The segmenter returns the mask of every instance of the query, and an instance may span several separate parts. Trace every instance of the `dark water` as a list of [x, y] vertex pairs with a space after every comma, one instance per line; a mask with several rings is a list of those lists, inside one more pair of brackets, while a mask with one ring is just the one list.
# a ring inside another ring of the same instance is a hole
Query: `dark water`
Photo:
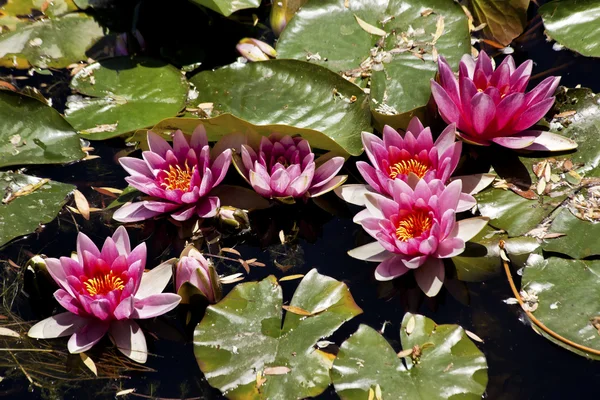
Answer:
[[[600, 365], [562, 349], [536, 334], [523, 320], [518, 306], [506, 305], [502, 300], [513, 296], [503, 274], [486, 282], [465, 284], [455, 297], [445, 290], [435, 299], [425, 298], [411, 279], [401, 279], [393, 283], [377, 283], [373, 277], [375, 265], [351, 259], [345, 252], [365, 241], [365, 234], [350, 219], [357, 209], [341, 206], [337, 215], [332, 215], [311, 204], [301, 206], [271, 209], [250, 215], [254, 234], [224, 238], [221, 245], [237, 248], [247, 260], [254, 257], [266, 264], [266, 268], [253, 268], [248, 280], [259, 280], [272, 273], [279, 277], [295, 273], [306, 273], [312, 268], [347, 283], [355, 300], [365, 312], [341, 327], [332, 340], [340, 344], [363, 323], [380, 330], [386, 320], [385, 337], [399, 350], [399, 328], [404, 312], [411, 311], [426, 315], [439, 324], [456, 323], [480, 336], [486, 342], [477, 346], [485, 353], [489, 366], [489, 380], [486, 399], [555, 399], [591, 397], [596, 395], [600, 371]], [[157, 337], [146, 335], [151, 354], [147, 366], [157, 371], [148, 373], [128, 373], [129, 379], [94, 381], [59, 388], [59, 395], [47, 389], [33, 388], [14, 366], [0, 370], [0, 376], [11, 375], [0, 383], [0, 397], [15, 399], [63, 398], [68, 399], [110, 399], [121, 389], [135, 388], [139, 398], [179, 398], [221, 399], [221, 395], [204, 381], [193, 355], [190, 327], [185, 328], [182, 313], [172, 312], [169, 316], [145, 323], [146, 330], [155, 333]], [[240, 37], [257, 33], [256, 28], [230, 23], [211, 14], [204, 16], [185, 2], [176, 2], [180, 7], [166, 6], [164, 1], [141, 2], [139, 28], [151, 45], [150, 52], [164, 57], [180, 65], [203, 60], [203, 68], [226, 64], [235, 59], [234, 45]], [[30, 253], [57, 257], [74, 251], [77, 229], [86, 233], [99, 245], [116, 227], [108, 214], [96, 213], [89, 222], [77, 217], [76, 224], [68, 213], [64, 212], [41, 232], [14, 242], [0, 251], [0, 260], [10, 259], [22, 264]], [[576, 56], [567, 51], [555, 52], [543, 36], [542, 27], [538, 26], [514, 47], [517, 63], [531, 57], [535, 61], [534, 74], [559, 67], [554, 74], [563, 76], [562, 84], [571, 88], [578, 84], [600, 92], [600, 61]], [[92, 186], [125, 187], [124, 172], [113, 159], [124, 146], [121, 140], [92, 143], [101, 159], [79, 163], [71, 166], [27, 168], [27, 173], [77, 185], [95, 207], [107, 200], [91, 190]], [[154, 221], [129, 229], [133, 244], [145, 240], [149, 247], [148, 268], [178, 254], [184, 244], [177, 239], [175, 229], [165, 221]], [[21, 293], [15, 301], [12, 311], [26, 320], [39, 320], [59, 310], [52, 298], [30, 293], [29, 298]], [[279, 244], [278, 231], [290, 232], [294, 224], [299, 227], [298, 238], [284, 249]], [[274, 266], [273, 258], [284, 264], [281, 253], [286, 253], [297, 265], [284, 273]], [[59, 108], [63, 105], [66, 85], [49, 91]], [[282, 282], [285, 299], [290, 299], [298, 281]], [[240, 266], [231, 263], [218, 266], [220, 274], [234, 272]], [[241, 183], [232, 168], [226, 183]], [[320, 399], [337, 399], [331, 387]], [[111, 23], [126, 30], [129, 23], [118, 20]], [[133, 8], [124, 7], [132, 13], [121, 17], [125, 21], [133, 17]], [[102, 353], [102, 344], [111, 345], [106, 339], [93, 350]], [[350, 173], [356, 175], [354, 167], [346, 166]], [[197, 50], [191, 57], [187, 47]], [[174, 36], [182, 39], [172, 46]], [[336, 204], [335, 195], [326, 199]], [[57, 387], [63, 383], [57, 380], [52, 383]], [[215, 40], [214, 28], [221, 36]], [[530, 26], [539, 22], [537, 17]]]

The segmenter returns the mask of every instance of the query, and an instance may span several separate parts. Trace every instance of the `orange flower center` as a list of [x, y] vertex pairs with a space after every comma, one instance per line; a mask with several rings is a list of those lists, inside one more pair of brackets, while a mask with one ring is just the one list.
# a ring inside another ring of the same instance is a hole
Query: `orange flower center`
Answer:
[[407, 175], [411, 172], [421, 178], [426, 174], [429, 169], [428, 165], [418, 160], [413, 159], [409, 159], [400, 161], [394, 164], [389, 167], [389, 174], [390, 178], [395, 179], [399, 175]]
[[186, 162], [184, 168], [182, 168], [178, 165], [175, 167], [172, 165], [169, 166], [169, 171], [164, 171], [167, 175], [163, 180], [162, 184], [160, 185], [169, 190], [174, 190], [179, 189], [185, 192], [189, 191], [190, 184], [195, 166], [191, 170]]
[[418, 210], [407, 216], [399, 220], [396, 230], [396, 235], [399, 240], [405, 242], [411, 239], [419, 236], [425, 232], [430, 230], [433, 222], [428, 212]]
[[105, 295], [110, 292], [114, 290], [124, 290], [124, 285], [123, 280], [119, 277], [114, 275], [112, 270], [107, 274], [88, 279], [84, 284], [85, 287], [88, 293], [93, 296], [96, 295]]

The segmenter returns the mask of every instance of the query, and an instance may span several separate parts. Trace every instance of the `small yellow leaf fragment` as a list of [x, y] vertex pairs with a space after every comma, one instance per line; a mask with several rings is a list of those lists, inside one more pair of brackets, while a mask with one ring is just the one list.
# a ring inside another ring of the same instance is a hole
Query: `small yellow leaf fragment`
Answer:
[[118, 397], [127, 395], [132, 393], [135, 392], [135, 389], [124, 389], [126, 390], [122, 390], [116, 393], [115, 397]]
[[238, 256], [239, 257], [241, 257], [241, 253], [238, 251], [232, 248], [231, 248], [223, 247], [225, 248], [221, 248], [221, 252], [225, 252], [234, 254]]
[[0, 327], [0, 336], [19, 338], [20, 338], [20, 334], [19, 333], [15, 331], [4, 327]]
[[434, 9], [428, 8], [426, 9], [422, 11], [421, 10], [421, 15], [422, 17], [426, 17], [433, 13], [434, 11], [432, 10]]
[[408, 356], [412, 355], [413, 351], [413, 348], [411, 348], [403, 350], [398, 353], [397, 352], [397, 357], [400, 358], [408, 357]]
[[406, 334], [409, 335], [413, 332], [414, 329], [416, 324], [416, 320], [414, 316], [411, 316], [407, 323], [405, 330], [406, 330]]
[[312, 313], [299, 307], [295, 306], [284, 306], [286, 305], [282, 306], [283, 309], [294, 314], [305, 316], [309, 316], [313, 314]]
[[538, 182], [536, 189], [537, 194], [540, 195], [545, 191], [547, 184], [547, 183], [544, 177], [542, 177]]
[[484, 343], [483, 339], [482, 339], [477, 335], [474, 333], [470, 331], [465, 329], [465, 332], [468, 337], [477, 342]]
[[570, 110], [572, 111], [566, 111], [555, 115], [554, 118], [563, 118], [574, 115], [578, 112], [574, 110]]
[[94, 127], [89, 129], [83, 130], [79, 133], [86, 134], [100, 133], [107, 132], [115, 132], [118, 126], [118, 121], [117, 123], [111, 124], [105, 124], [97, 125]]
[[3, 204], [7, 204], [9, 203], [18, 197], [27, 195], [31, 194], [37, 190], [50, 181], [50, 179], [44, 178], [39, 181], [39, 182], [27, 185], [22, 187], [18, 190], [5, 198], [2, 201]]
[[256, 375], [256, 388], [258, 389], [266, 382], [266, 378], [263, 377], [261, 371], [258, 371]]
[[89, 220], [90, 216], [90, 209], [89, 204], [87, 200], [83, 194], [78, 190], [75, 190], [74, 193], [75, 204], [76, 204], [78, 210], [83, 217], [84, 219]]
[[92, 373], [96, 376], [98, 376], [97, 368], [93, 360], [84, 353], [80, 353], [80, 356], [84, 364]]
[[383, 400], [381, 388], [379, 384], [377, 384], [375, 388], [375, 394], [376, 400]]
[[350, 6], [350, 0], [344, 0], [344, 4], [345, 8], [349, 8]]
[[369, 33], [373, 35], [380, 36], [385, 36], [387, 33], [383, 30], [366, 22], [358, 17], [358, 16], [354, 15], [357, 22], [362, 29]]
[[444, 31], [444, 17], [440, 15], [437, 20], [436, 23], [436, 31], [432, 40], [431, 45], [435, 45], [437, 41], [442, 35]]
[[275, 367], [271, 367], [265, 368], [264, 373], [265, 376], [270, 375], [284, 375], [290, 372], [291, 370], [290, 368], [283, 366], [277, 366]]
[[374, 400], [375, 396], [374, 390], [371, 387], [369, 390], [368, 400]]
[[280, 280], [279, 278], [280, 283], [282, 281], [287, 281], [299, 279], [303, 278], [305, 276], [302, 274], [293, 274], [295, 275], [291, 275], [283, 277]]
[[122, 190], [114, 188], [106, 187], [92, 187], [92, 189], [101, 194], [102, 194], [106, 195], [110, 197], [117, 198], [122, 192]]

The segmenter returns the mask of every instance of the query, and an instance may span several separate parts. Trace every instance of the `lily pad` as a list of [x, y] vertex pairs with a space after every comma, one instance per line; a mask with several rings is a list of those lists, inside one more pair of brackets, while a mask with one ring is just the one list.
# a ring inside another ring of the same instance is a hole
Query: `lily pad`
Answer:
[[73, 63], [87, 59], [86, 52], [104, 35], [102, 27], [91, 17], [80, 13], [72, 13], [59, 18], [35, 22], [31, 24], [19, 25], [16, 30], [0, 35], [0, 66], [6, 67], [23, 68], [37, 67], [42, 68], [64, 68]]
[[457, 278], [462, 281], [471, 282], [480, 282], [494, 277], [501, 273], [502, 269], [502, 265], [499, 242], [504, 241], [505, 250], [514, 265], [518, 268], [524, 267], [529, 255], [540, 247], [536, 239], [532, 237], [522, 237], [508, 238], [506, 234], [501, 231], [495, 231], [487, 225], [479, 234], [466, 243], [465, 251], [459, 255], [452, 258], [452, 262], [456, 268]]
[[407, 313], [404, 317], [400, 333], [402, 346], [406, 350], [413, 349], [412, 354], [404, 358], [406, 365], [381, 334], [366, 325], [361, 325], [356, 333], [343, 343], [334, 364], [331, 375], [337, 393], [344, 400], [362, 400], [370, 398], [369, 391], [380, 391], [382, 399], [426, 399], [430, 400], [454, 398], [467, 399], [481, 399], [488, 381], [486, 360], [484, 355], [467, 336], [464, 330], [458, 325], [437, 325], [430, 319], [420, 315]]
[[524, 29], [527, 24], [527, 9], [531, 0], [510, 0], [500, 1], [478, 0], [470, 0], [469, 4], [476, 21], [474, 25], [486, 24], [483, 30], [484, 34], [489, 38], [496, 41], [501, 44], [507, 46], [524, 31]]
[[51, 2], [44, 0], [7, 0], [4, 5], [0, 8], [0, 27], [7, 30], [14, 30], [20, 24], [26, 24], [31, 22], [29, 16], [34, 14], [43, 15], [51, 18], [58, 17], [78, 9], [72, 0], [55, 0]]
[[[320, 132], [310, 129], [297, 128], [292, 126], [279, 124], [255, 125], [242, 119], [238, 118], [231, 114], [222, 114], [215, 117], [206, 119], [192, 118], [169, 118], [162, 121], [149, 130], [168, 138], [171, 133], [179, 129], [186, 134], [191, 135], [196, 127], [201, 124], [205, 127], [209, 141], [216, 142], [224, 136], [231, 133], [242, 133], [247, 135], [249, 144], [257, 148], [260, 142], [260, 136], [268, 136], [274, 132], [292, 136], [299, 135], [309, 141], [311, 147], [318, 149], [329, 151], [334, 151], [342, 154], [346, 151], [332, 139]], [[141, 148], [147, 150], [146, 135], [147, 130], [141, 130], [127, 140], [131, 142], [139, 142]]]
[[319, 274], [314, 268], [301, 281], [289, 305], [282, 325], [282, 290], [274, 276], [270, 276], [262, 281], [239, 284], [218, 304], [208, 307], [205, 317], [196, 328], [194, 335], [194, 351], [201, 369], [211, 386], [218, 388], [230, 399], [253, 399], [286, 400], [313, 397], [323, 392], [330, 383], [329, 372], [334, 355], [323, 352], [316, 345], [319, 340], [330, 335], [346, 321], [362, 312], [353, 299], [346, 285], [332, 278]]
[[178, 69], [161, 61], [145, 58], [116, 57], [92, 64], [84, 68], [75, 75], [71, 83], [72, 89], [87, 97], [73, 96], [69, 98], [65, 115], [68, 121], [86, 138], [93, 140], [102, 140], [114, 137], [139, 129], [152, 126], [163, 119], [177, 115], [184, 106], [188, 91], [187, 81]]
[[277, 46], [278, 59], [289, 58], [309, 61], [340, 73], [361, 86], [365, 86], [364, 78], [370, 79], [371, 107], [377, 120], [395, 125], [406, 125], [411, 115], [426, 106], [430, 97], [430, 81], [437, 73], [436, 55], [442, 55], [456, 68], [462, 54], [470, 53], [470, 38], [467, 19], [459, 4], [449, 0], [408, 0], [403, 2], [362, 0], [313, 0], [305, 4], [289, 23], [279, 39]]
[[[600, 317], [600, 308], [596, 300], [600, 295], [600, 287], [598, 283], [598, 276], [600, 272], [600, 261], [570, 260], [552, 257], [545, 260], [541, 257], [532, 257], [532, 261], [524, 270], [522, 282], [522, 287], [528, 294], [537, 296], [537, 308], [532, 314], [550, 329], [572, 342], [600, 351], [600, 335], [598, 329], [594, 326], [596, 317]], [[576, 353], [588, 356], [591, 354], [578, 351]], [[572, 350], [572, 346], [562, 346]]]
[[598, 239], [600, 236], [600, 224], [580, 219], [567, 209], [563, 207], [553, 220], [548, 230], [549, 233], [562, 234], [566, 234], [548, 241], [543, 246], [544, 250], [554, 252], [561, 253], [577, 259], [600, 255], [600, 242]]
[[38, 164], [57, 164], [75, 161], [84, 157], [79, 138], [77, 134], [55, 109], [33, 98], [8, 91], [0, 91], [0, 167], [15, 165]]
[[239, 10], [251, 8], [257, 8], [260, 6], [261, 0], [238, 0], [234, 1], [230, 0], [189, 0], [193, 3], [206, 7], [223, 15], [228, 16], [235, 12]]
[[42, 225], [53, 220], [66, 202], [66, 197], [74, 190], [76, 186], [11, 172], [0, 172], [0, 194], [3, 200], [0, 204], [0, 243], [0, 247], [4, 245], [13, 239], [33, 232]]
[[600, 24], [598, 24], [598, 19], [600, 15], [600, 3], [596, 0], [562, 0], [548, 2], [539, 8], [538, 12], [542, 17], [545, 29], [548, 35], [562, 45], [583, 55], [594, 57], [600, 57]]
[[213, 103], [213, 116], [225, 113], [230, 113], [255, 125], [282, 125], [320, 132], [335, 142], [349, 154], [358, 155], [362, 153], [361, 131], [370, 131], [370, 115], [367, 102], [367, 97], [361, 89], [325, 68], [305, 62], [290, 60], [271, 60], [257, 63], [236, 63], [214, 71], [204, 71], [192, 77], [190, 81], [199, 89], [200, 93], [194, 104]]

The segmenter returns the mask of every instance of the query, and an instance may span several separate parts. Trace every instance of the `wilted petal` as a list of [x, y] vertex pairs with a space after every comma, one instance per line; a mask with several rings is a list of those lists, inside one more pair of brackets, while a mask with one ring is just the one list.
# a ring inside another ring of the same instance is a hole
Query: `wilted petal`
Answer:
[[71, 336], [68, 342], [68, 349], [70, 353], [81, 353], [89, 350], [104, 336], [108, 329], [109, 324], [95, 320], [89, 320], [89, 322]]
[[140, 363], [145, 363], [147, 359], [147, 354], [148, 354], [146, 341], [143, 332], [137, 323], [132, 320], [124, 320], [120, 321], [113, 321], [110, 326], [109, 335], [115, 345], [124, 355], [133, 360]]
[[66, 312], [52, 316], [37, 323], [30, 328], [28, 332], [28, 337], [39, 339], [49, 339], [67, 336], [72, 334], [83, 326], [88, 323], [89, 319], [81, 317], [70, 312]]
[[415, 279], [418, 285], [425, 294], [429, 297], [433, 297], [438, 294], [442, 287], [445, 276], [445, 271], [443, 262], [439, 259], [430, 257], [422, 266], [415, 270]]
[[[578, 147], [578, 144], [574, 141], [570, 139], [560, 135], [549, 132], [542, 132], [538, 135], [537, 135], [533, 143], [524, 149], [526, 150], [547, 151], [565, 151], [574, 149]], [[527, 135], [529, 131], [526, 131], [522, 134]]]

